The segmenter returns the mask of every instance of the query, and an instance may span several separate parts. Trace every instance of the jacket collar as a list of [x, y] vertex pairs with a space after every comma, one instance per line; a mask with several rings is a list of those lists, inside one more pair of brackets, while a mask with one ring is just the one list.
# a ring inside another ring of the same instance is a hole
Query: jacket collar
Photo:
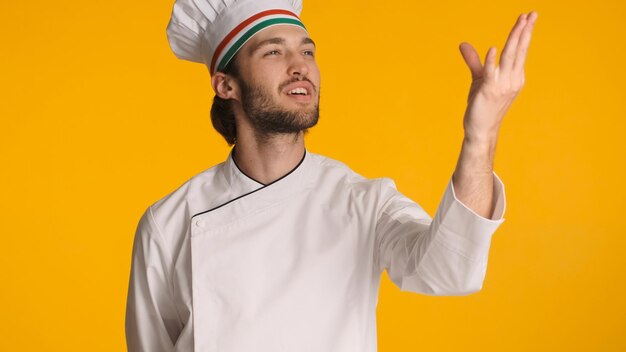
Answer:
[[202, 218], [211, 224], [213, 229], [227, 223], [250, 214], [277, 203], [286, 200], [290, 197], [313, 188], [314, 174], [316, 170], [313, 166], [312, 156], [305, 150], [303, 157], [298, 165], [285, 175], [269, 184], [264, 185], [244, 174], [238, 167], [233, 158], [233, 151], [232, 149], [223, 165], [223, 175], [229, 188], [227, 192], [230, 198], [212, 208], [195, 215], [196, 219]]

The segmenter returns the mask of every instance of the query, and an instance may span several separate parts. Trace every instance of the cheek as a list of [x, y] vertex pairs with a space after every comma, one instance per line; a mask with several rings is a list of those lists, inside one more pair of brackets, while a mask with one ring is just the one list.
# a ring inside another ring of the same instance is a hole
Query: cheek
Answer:
[[282, 72], [274, 67], [269, 65], [265, 66], [258, 67], [259, 74], [257, 76], [257, 81], [266, 88], [274, 91], [278, 89], [279, 85], [283, 82], [278, 78], [284, 77], [284, 74], [281, 74]]
[[276, 79], [276, 75], [272, 74], [272, 72], [261, 67], [258, 70], [258, 74], [253, 75], [251, 82], [253, 86], [262, 91], [266, 93], [270, 93], [274, 94], [277, 91], [280, 84]]
[[320, 71], [318, 66], [316, 65], [318, 64], [314, 64], [311, 68], [309, 73], [310, 79], [314, 82], [319, 86], [321, 79]]

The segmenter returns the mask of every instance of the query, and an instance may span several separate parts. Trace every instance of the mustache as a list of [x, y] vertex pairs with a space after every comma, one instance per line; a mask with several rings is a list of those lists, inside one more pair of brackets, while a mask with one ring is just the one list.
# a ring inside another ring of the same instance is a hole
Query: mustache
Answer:
[[279, 86], [279, 91], [281, 91], [288, 85], [295, 82], [302, 81], [306, 81], [311, 84], [311, 85], [316, 92], [317, 90], [317, 88], [313, 82], [305, 76], [298, 76], [300, 77], [295, 77], [284, 82]]

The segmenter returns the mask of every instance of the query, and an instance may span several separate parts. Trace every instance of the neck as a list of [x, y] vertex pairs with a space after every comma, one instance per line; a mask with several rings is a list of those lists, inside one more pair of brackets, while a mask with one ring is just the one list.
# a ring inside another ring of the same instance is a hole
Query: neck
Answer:
[[283, 134], [264, 137], [260, 138], [252, 133], [246, 133], [243, 131], [238, 131], [237, 142], [235, 147], [234, 160], [243, 173], [263, 184], [268, 184], [280, 178], [294, 169], [301, 161], [305, 151], [304, 142], [304, 133], [300, 132], [296, 134]]

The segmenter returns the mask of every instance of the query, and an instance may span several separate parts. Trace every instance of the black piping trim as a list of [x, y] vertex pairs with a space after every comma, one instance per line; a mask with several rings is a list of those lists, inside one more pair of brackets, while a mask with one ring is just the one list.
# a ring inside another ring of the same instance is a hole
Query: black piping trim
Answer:
[[232, 160], [234, 164], [237, 168], [243, 175], [256, 182], [263, 186], [266, 186], [263, 183], [253, 178], [248, 175], [240, 168], [235, 159], [235, 151], [236, 151], [235, 147], [233, 147], [232, 158]]
[[303, 162], [306, 156], [306, 149], [302, 158], [298, 164], [290, 171], [284, 175], [268, 184], [261, 187], [257, 189], [237, 197], [219, 205], [215, 207], [201, 212], [193, 215], [191, 219], [198, 215], [204, 214], [215, 210], [233, 202], [239, 199], [249, 195], [265, 188], [283, 179], [292, 173], [297, 169], [298, 169]]

